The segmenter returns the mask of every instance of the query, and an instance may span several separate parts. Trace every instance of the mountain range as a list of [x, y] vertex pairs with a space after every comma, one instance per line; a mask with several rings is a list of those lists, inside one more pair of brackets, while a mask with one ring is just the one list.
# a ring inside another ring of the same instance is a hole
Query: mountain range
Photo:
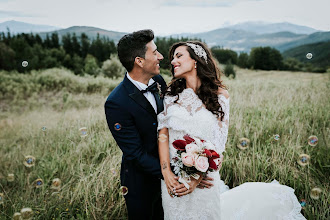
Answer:
[[[202, 39], [205, 42], [211, 47], [214, 46], [218, 46], [234, 50], [238, 52], [249, 52], [252, 47], [269, 46], [276, 48], [282, 52], [291, 48], [306, 44], [330, 41], [330, 31], [326, 32], [319, 31], [310, 27], [302, 26], [284, 22], [284, 23], [247, 22], [246, 22], [201, 33], [185, 33], [158, 37], [185, 37]], [[43, 38], [56, 31], [60, 37], [68, 33], [74, 33], [79, 37], [83, 32], [91, 39], [95, 38], [99, 32], [100, 37], [105, 37], [115, 41], [116, 42], [127, 33], [106, 30], [94, 27], [82, 26], [75, 26], [63, 29], [57, 27], [42, 25], [36, 25], [14, 21], [7, 21], [9, 22], [0, 23], [0, 32], [7, 32], [7, 26], [12, 33], [19, 33], [23, 32], [28, 33], [32, 32], [37, 33]]]

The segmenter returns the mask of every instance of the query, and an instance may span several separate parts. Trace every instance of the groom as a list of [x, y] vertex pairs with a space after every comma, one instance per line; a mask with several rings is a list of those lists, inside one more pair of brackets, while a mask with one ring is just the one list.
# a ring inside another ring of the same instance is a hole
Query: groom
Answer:
[[157, 138], [157, 114], [164, 110], [163, 102], [159, 94], [166, 89], [166, 84], [163, 78], [159, 75], [160, 71], [159, 63], [164, 57], [157, 51], [157, 47], [153, 41], [154, 37], [152, 30], [142, 30], [123, 36], [120, 40], [117, 46], [118, 54], [120, 61], [127, 71], [124, 79], [110, 94], [105, 104], [105, 112], [108, 125], [113, 136], [123, 153], [121, 167], [121, 185], [127, 187], [128, 192], [125, 196], [129, 219], [163, 219], [163, 211], [161, 197], [161, 189], [160, 180], [162, 177], [158, 153]]

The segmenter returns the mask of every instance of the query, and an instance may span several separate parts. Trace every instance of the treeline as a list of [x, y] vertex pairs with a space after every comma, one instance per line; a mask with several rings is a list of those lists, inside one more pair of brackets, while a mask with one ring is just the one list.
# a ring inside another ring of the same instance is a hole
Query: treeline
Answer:
[[298, 59], [291, 57], [287, 57], [284, 59], [281, 53], [277, 49], [269, 47], [256, 47], [251, 49], [250, 54], [243, 52], [239, 54], [236, 52], [229, 49], [224, 49], [220, 47], [213, 47], [211, 49], [214, 56], [220, 63], [230, 65], [234, 64], [242, 68], [256, 69], [265, 70], [286, 70], [295, 71], [318, 72], [322, 73], [326, 72], [328, 67], [323, 65], [324, 66], [317, 65], [317, 63], [312, 63], [312, 60], [307, 58], [305, 54], [301, 55], [305, 58], [300, 61]]
[[[6, 35], [3, 31], [0, 35], [0, 69], [7, 70], [16, 70], [20, 72], [43, 69], [62, 66], [74, 71], [75, 74], [82, 74], [87, 71], [92, 69], [94, 70], [101, 67], [104, 61], [110, 58], [110, 54], [116, 53], [116, 48], [115, 43], [107, 38], [101, 38], [98, 33], [96, 39], [89, 39], [87, 35], [83, 33], [79, 36], [69, 33], [63, 36], [61, 40], [59, 38], [57, 33], [52, 33], [51, 36], [47, 35], [45, 41], [37, 34], [27, 34], [23, 33], [12, 36], [9, 31]], [[28, 65], [24, 67], [22, 64], [23, 61], [27, 61]]]
[[[9, 71], [14, 70], [21, 72], [58, 67], [64, 67], [70, 69], [77, 75], [87, 74], [96, 76], [102, 74], [108, 77], [118, 77], [124, 74], [125, 70], [117, 58], [117, 52], [115, 42], [106, 37], [101, 38], [98, 33], [96, 39], [91, 39], [84, 33], [77, 37], [75, 33], [63, 35], [61, 40], [56, 32], [46, 36], [44, 40], [37, 34], [25, 34], [25, 33], [14, 35], [2, 32], [0, 35], [0, 69]], [[260, 47], [252, 48], [250, 54], [237, 52], [219, 47], [213, 47], [211, 50], [215, 58], [222, 64], [226, 64], [227, 68], [226, 75], [235, 74], [232, 65], [236, 65], [242, 68], [269, 70], [284, 70], [297, 71], [320, 72], [326, 72], [329, 66], [320, 66], [312, 60], [305, 58], [302, 60], [286, 56], [285, 60], [279, 51], [270, 47]], [[167, 38], [163, 37], [154, 39], [159, 52], [163, 54], [164, 58], [160, 65], [164, 73], [170, 74], [168, 69], [170, 68], [169, 51], [170, 47], [175, 43], [180, 41], [197, 40], [201, 41], [200, 39], [178, 38]]]
[[[124, 70], [117, 57], [117, 52], [115, 43], [107, 38], [100, 38], [99, 33], [95, 39], [89, 39], [87, 35], [83, 32], [79, 37], [74, 33], [64, 35], [61, 40], [57, 33], [52, 33], [49, 37], [48, 33], [44, 40], [37, 34], [27, 34], [23, 33], [12, 36], [9, 31], [6, 35], [3, 31], [0, 35], [0, 69], [9, 71], [14, 70], [21, 72], [58, 67], [64, 67], [71, 70], [77, 75], [81, 75], [85, 73], [92, 75], [97, 75], [102, 74], [109, 77], [118, 77], [123, 74]], [[182, 41], [195, 40], [197, 39], [179, 38], [156, 38], [155, 42], [158, 48], [159, 52], [163, 54], [164, 59], [160, 64], [162, 69], [170, 69], [169, 52], [170, 46], [177, 42]], [[28, 61], [27, 66], [22, 65], [23, 61]], [[167, 73], [168, 71], [163, 71]]]

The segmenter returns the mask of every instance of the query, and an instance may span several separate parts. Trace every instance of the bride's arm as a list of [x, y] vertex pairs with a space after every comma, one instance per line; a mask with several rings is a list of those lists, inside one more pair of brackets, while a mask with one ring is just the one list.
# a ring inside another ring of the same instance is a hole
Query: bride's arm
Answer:
[[163, 128], [159, 131], [158, 142], [158, 147], [159, 155], [161, 166], [161, 171], [164, 178], [164, 180], [166, 184], [168, 192], [169, 193], [172, 198], [174, 194], [175, 196], [176, 194], [176, 190], [185, 188], [186, 189], [182, 183], [181, 185], [178, 181], [177, 182], [178, 178], [171, 170], [170, 164], [169, 147], [168, 130], [165, 126], [165, 128]]

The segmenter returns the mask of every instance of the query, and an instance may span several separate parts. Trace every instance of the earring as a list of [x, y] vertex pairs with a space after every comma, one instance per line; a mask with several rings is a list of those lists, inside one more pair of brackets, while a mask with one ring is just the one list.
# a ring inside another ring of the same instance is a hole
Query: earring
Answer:
[[197, 62], [195, 62], [195, 70], [197, 67]]

